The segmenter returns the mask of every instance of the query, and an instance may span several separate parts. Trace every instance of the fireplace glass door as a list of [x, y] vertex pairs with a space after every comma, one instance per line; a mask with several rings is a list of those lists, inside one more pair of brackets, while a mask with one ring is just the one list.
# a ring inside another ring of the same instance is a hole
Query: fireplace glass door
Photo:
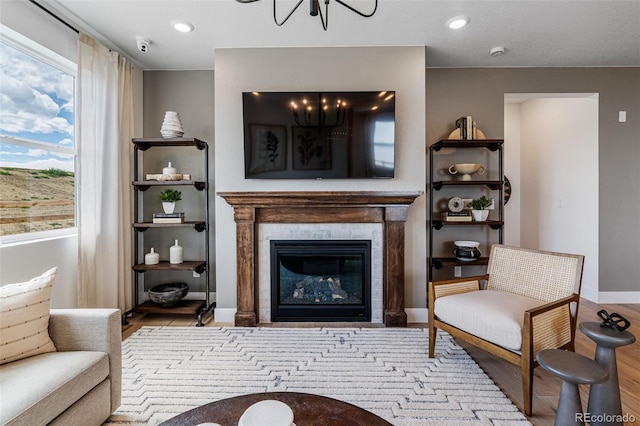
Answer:
[[371, 241], [365, 240], [271, 240], [270, 245], [271, 275], [271, 321], [370, 321], [371, 315]]

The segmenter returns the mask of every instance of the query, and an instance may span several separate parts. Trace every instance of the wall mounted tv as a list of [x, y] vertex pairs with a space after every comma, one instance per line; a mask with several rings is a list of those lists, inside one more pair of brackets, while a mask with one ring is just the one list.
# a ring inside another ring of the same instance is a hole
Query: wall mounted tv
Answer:
[[395, 91], [362, 92], [243, 92], [244, 155], [245, 179], [309, 179], [394, 178], [395, 116]]

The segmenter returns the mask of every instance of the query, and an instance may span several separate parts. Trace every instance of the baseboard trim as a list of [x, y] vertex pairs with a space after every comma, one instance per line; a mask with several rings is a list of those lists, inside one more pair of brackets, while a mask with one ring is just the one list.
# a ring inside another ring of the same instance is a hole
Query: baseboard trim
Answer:
[[235, 314], [238, 310], [235, 308], [214, 308], [214, 321], [217, 323], [235, 323]]
[[599, 292], [598, 295], [597, 303], [604, 304], [635, 304], [640, 303], [640, 292], [636, 291], [622, 292]]
[[599, 297], [597, 289], [590, 289], [582, 288], [580, 296], [585, 299], [586, 299], [595, 303], [599, 303], [598, 302]]
[[404, 308], [407, 315], [407, 323], [428, 323], [428, 308]]

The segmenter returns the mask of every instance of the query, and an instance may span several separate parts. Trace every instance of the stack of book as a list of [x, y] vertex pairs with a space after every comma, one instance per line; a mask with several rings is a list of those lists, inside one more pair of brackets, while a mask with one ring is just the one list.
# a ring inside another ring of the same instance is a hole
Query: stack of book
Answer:
[[153, 213], [153, 223], [184, 223], [184, 212], [177, 212], [175, 213]]
[[442, 213], [443, 219], [444, 221], [453, 222], [463, 222], [472, 221], [472, 216], [470, 211], [466, 211], [456, 212], [447, 211]]
[[460, 139], [467, 140], [476, 139], [476, 123], [473, 121], [472, 116], [463, 116], [456, 120], [456, 127], [460, 129]]

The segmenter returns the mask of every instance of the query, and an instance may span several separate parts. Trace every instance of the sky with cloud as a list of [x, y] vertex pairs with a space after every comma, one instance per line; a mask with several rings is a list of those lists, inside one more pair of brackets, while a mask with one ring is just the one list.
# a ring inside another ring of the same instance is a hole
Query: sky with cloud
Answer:
[[0, 167], [8, 167], [42, 169], [55, 168], [74, 171], [73, 155], [47, 150], [35, 143], [28, 146], [20, 146], [7, 143], [7, 138], [18, 138], [30, 141], [51, 144], [56, 147], [74, 148], [74, 120], [73, 115], [74, 77], [67, 74], [0, 41], [0, 137]]

